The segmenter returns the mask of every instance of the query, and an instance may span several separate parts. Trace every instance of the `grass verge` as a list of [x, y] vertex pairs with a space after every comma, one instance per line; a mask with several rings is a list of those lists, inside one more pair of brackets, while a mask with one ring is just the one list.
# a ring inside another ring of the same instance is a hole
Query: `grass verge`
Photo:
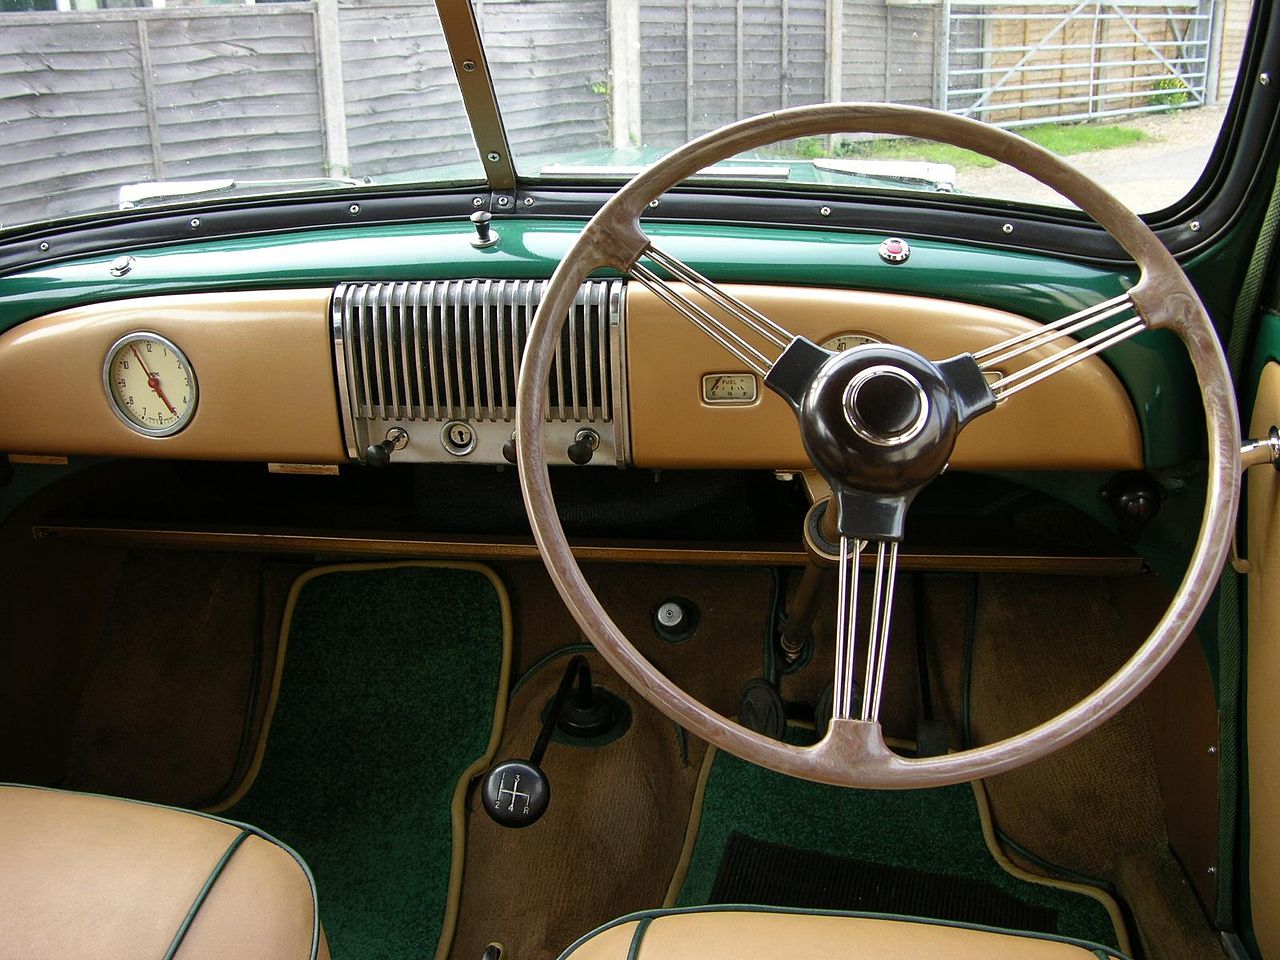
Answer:
[[[1119, 125], [1069, 124], [1043, 124], [1018, 129], [1014, 132], [1062, 157], [1131, 145], [1148, 139], [1148, 135], [1140, 130]], [[907, 138], [893, 138], [841, 143], [836, 156], [864, 159], [889, 160], [908, 160], [950, 164], [958, 169], [996, 166], [996, 161], [976, 153], [946, 144]]]

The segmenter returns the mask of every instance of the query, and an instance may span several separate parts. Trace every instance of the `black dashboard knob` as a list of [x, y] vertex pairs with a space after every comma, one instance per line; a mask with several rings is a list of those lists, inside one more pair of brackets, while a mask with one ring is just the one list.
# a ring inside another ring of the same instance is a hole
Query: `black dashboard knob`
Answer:
[[502, 445], [502, 454], [504, 458], [513, 465], [517, 463], [517, 448], [514, 434]]
[[392, 427], [383, 441], [369, 444], [365, 451], [364, 463], [368, 466], [378, 468], [386, 467], [390, 463], [392, 454], [407, 445], [409, 441], [409, 435], [402, 427]]
[[589, 428], [584, 428], [577, 431], [574, 439], [567, 448], [567, 455], [570, 461], [577, 465], [585, 465], [591, 461], [600, 443], [599, 435], [593, 430]]
[[381, 468], [387, 466], [390, 462], [392, 452], [395, 448], [394, 441], [385, 440], [381, 442], [369, 444], [365, 452], [365, 464], [371, 467]]

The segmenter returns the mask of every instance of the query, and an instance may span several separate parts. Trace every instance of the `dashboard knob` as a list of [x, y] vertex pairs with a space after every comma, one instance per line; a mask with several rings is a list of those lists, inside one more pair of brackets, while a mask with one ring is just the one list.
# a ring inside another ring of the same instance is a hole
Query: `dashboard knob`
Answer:
[[486, 248], [497, 243], [499, 239], [498, 234], [491, 227], [492, 215], [486, 211], [480, 210], [470, 214], [470, 220], [476, 230], [477, 236], [470, 241], [473, 247], [480, 248]]
[[504, 458], [513, 465], [517, 463], [517, 450], [514, 432], [509, 439], [502, 445], [502, 454]]
[[381, 468], [389, 465], [392, 453], [406, 446], [409, 438], [407, 433], [403, 428], [395, 427], [389, 430], [384, 441], [369, 444], [365, 452], [365, 462], [367, 466]]
[[567, 454], [570, 461], [577, 465], [585, 465], [590, 462], [599, 446], [599, 435], [592, 429], [581, 429], [576, 433], [574, 441], [570, 443], [567, 449]]

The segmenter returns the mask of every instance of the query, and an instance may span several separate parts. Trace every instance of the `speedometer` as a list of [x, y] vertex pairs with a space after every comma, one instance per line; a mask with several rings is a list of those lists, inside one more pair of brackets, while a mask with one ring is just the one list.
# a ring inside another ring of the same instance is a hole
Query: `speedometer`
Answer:
[[824, 349], [834, 352], [842, 352], [857, 346], [868, 344], [874, 344], [884, 342], [879, 339], [868, 334], [857, 332], [845, 332], [826, 339], [820, 346]]

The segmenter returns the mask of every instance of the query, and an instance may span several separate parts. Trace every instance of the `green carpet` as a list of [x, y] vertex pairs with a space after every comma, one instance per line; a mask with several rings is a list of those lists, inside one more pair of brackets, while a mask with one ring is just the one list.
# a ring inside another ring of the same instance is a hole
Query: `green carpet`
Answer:
[[1006, 873], [992, 858], [983, 839], [976, 801], [969, 785], [923, 790], [881, 791], [843, 789], [789, 778], [720, 752], [715, 757], [705, 792], [701, 821], [690, 866], [677, 900], [678, 907], [709, 904], [717, 871], [730, 836], [735, 832], [768, 842], [931, 873], [984, 880], [1029, 904], [1058, 912], [1058, 934], [1115, 946], [1116, 936], [1106, 910], [1092, 898], [1019, 880]]
[[302, 586], [293, 613], [280, 692], [260, 772], [245, 798], [225, 815], [259, 826], [295, 848], [314, 870], [320, 913], [334, 956], [350, 960], [430, 958], [436, 949], [445, 913], [451, 860], [451, 800], [460, 775], [488, 749], [503, 660], [503, 624], [499, 597], [488, 577], [476, 571], [413, 567], [326, 572]]

